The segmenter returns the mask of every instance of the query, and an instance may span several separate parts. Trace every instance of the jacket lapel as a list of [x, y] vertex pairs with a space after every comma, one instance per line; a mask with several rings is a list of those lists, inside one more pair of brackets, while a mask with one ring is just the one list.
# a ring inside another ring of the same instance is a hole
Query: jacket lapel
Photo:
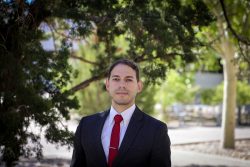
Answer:
[[100, 114], [98, 120], [95, 125], [96, 125], [95, 129], [94, 129], [95, 131], [93, 138], [95, 145], [96, 149], [93, 150], [95, 150], [94, 155], [95, 153], [96, 157], [100, 157], [100, 161], [95, 162], [98, 163], [98, 166], [107, 166], [106, 158], [103, 148], [101, 139], [102, 129], [104, 125], [106, 119], [109, 114], [109, 110], [106, 111], [101, 113]]
[[143, 124], [142, 117], [143, 119], [143, 115], [142, 111], [138, 110], [140, 109], [136, 107], [136, 108], [132, 116], [127, 129], [123, 140], [119, 149], [119, 151], [116, 158], [115, 159], [113, 163], [113, 167], [117, 166], [120, 161], [121, 163], [121, 159], [124, 157], [128, 150], [130, 146], [133, 142], [136, 136]]

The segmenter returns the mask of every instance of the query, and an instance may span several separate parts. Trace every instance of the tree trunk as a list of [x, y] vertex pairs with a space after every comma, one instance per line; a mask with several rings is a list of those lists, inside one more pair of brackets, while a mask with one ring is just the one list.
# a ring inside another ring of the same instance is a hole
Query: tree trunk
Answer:
[[[222, 37], [214, 45], [215, 50], [220, 54], [224, 62], [223, 66], [224, 78], [224, 85], [222, 113], [222, 127], [221, 146], [224, 148], [234, 148], [235, 141], [235, 120], [236, 100], [236, 89], [237, 79], [236, 75], [237, 71], [237, 67], [235, 63], [234, 62], [234, 57], [236, 52], [235, 50], [235, 46], [231, 40], [233, 38], [230, 38], [229, 33], [228, 33], [225, 21], [221, 16], [221, 6], [219, 6], [217, 2], [214, 2], [211, 9], [215, 15], [217, 19], [217, 32], [218, 37]], [[211, 5], [211, 1], [207, 0], [206, 1], [207, 5]]]
[[225, 35], [222, 41], [222, 48], [224, 55], [223, 54], [224, 62], [223, 66], [224, 76], [224, 84], [223, 101], [222, 122], [222, 133], [221, 146], [224, 148], [234, 148], [235, 130], [235, 121], [236, 101], [236, 85], [237, 81], [236, 72], [236, 66], [234, 62], [234, 53], [235, 55], [234, 46], [225, 32]]

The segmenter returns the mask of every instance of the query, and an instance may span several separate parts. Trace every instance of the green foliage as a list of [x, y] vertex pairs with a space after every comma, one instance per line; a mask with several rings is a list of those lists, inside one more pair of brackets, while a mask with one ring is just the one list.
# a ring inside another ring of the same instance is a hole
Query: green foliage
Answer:
[[[223, 99], [223, 90], [224, 84], [222, 83], [219, 85], [214, 89], [208, 89], [202, 90], [200, 94], [201, 94], [201, 101], [203, 104], [207, 104], [212, 105], [221, 104]], [[250, 97], [249, 93], [250, 89], [250, 85], [246, 82], [248, 81], [238, 81], [237, 84], [237, 105], [243, 105], [250, 104]]]
[[[14, 164], [11, 162], [18, 160], [19, 156], [25, 156], [27, 157], [36, 155], [40, 159], [42, 155], [42, 147], [40, 143], [40, 133], [36, 134], [27, 130], [31, 127], [31, 123], [33, 122], [43, 128], [46, 132], [46, 138], [51, 142], [55, 142], [58, 144], [72, 144], [72, 133], [66, 128], [59, 128], [60, 122], [69, 119], [69, 110], [78, 106], [76, 98], [68, 91], [64, 89], [70, 81], [72, 69], [67, 62], [69, 53], [68, 50], [69, 46], [65, 40], [61, 41], [61, 46], [58, 52], [50, 52], [43, 49], [39, 40], [44, 38], [41, 30], [29, 26], [32, 26], [24, 21], [22, 22], [14, 21], [17, 19], [26, 19], [17, 16], [19, 7], [16, 3], [4, 4], [1, 0], [0, 7], [1, 12], [0, 19], [1, 24], [0, 55], [0, 78], [1, 82], [0, 87], [0, 151], [2, 156], [1, 160], [5, 161], [8, 167]], [[11, 13], [7, 15], [1, 14], [4, 9]], [[32, 141], [33, 146], [28, 145], [28, 141]]]
[[80, 102], [80, 106], [82, 107], [76, 111], [81, 115], [88, 115], [99, 112], [103, 111], [109, 108], [111, 104], [111, 101], [105, 89], [105, 85], [103, 79], [102, 81], [98, 81], [94, 83], [93, 83], [88, 87], [82, 91], [77, 92], [78, 98]]
[[240, 81], [242, 82], [238, 82], [237, 85], [237, 104], [240, 105], [250, 104], [250, 93], [249, 95], [250, 90], [250, 86], [248, 82], [246, 81]]
[[150, 62], [145, 65], [142, 67], [142, 71], [144, 75], [144, 77], [145, 81], [144, 79], [145, 84], [150, 84], [148, 83], [155, 84], [160, 84], [162, 80], [164, 80], [166, 76], [165, 73], [167, 69], [167, 65], [160, 61], [156, 61], [154, 62]]
[[[195, 3], [187, 4], [180, 3], [180, 1], [168, 1], [161, 2], [153, 1], [147, 1], [139, 3], [135, 1], [125, 1], [113, 2], [112, 5], [97, 7], [90, 5], [89, 8], [85, 7], [85, 11], [77, 11], [83, 15], [81, 17], [87, 22], [91, 21], [95, 23], [93, 30], [97, 38], [97, 42], [93, 46], [93, 48], [103, 48], [105, 52], [100, 52], [94, 56], [95, 58], [95, 64], [91, 70], [92, 76], [104, 74], [109, 64], [115, 60], [121, 57], [129, 58], [138, 62], [150, 62], [147, 68], [144, 71], [149, 74], [152, 72], [152, 75], [148, 75], [148, 81], [155, 81], [157, 77], [162, 75], [166, 69], [159, 61], [160, 60], [167, 64], [171, 64], [171, 60], [177, 55], [181, 56], [185, 60], [189, 62], [195, 59], [195, 56], [192, 50], [199, 47], [200, 43], [195, 38], [196, 33], [193, 29], [193, 25], [198, 29], [206, 25], [211, 21], [211, 17], [204, 4], [200, 1], [195, 1]], [[121, 43], [116, 42], [118, 38], [123, 38]], [[126, 48], [121, 52], [120, 53], [121, 48]], [[78, 20], [73, 20], [77, 24]], [[94, 17], [85, 17], [87, 16], [96, 16]], [[155, 63], [155, 59], [159, 59]], [[161, 69], [157, 67], [161, 65]], [[108, 1], [103, 4], [108, 4]], [[150, 64], [152, 61], [155, 64]]]
[[155, 107], [156, 102], [155, 98], [154, 98], [157, 91], [156, 87], [154, 86], [144, 85], [143, 91], [139, 94], [136, 100], [136, 103], [139, 107], [141, 109], [145, 112], [149, 114], [153, 114], [154, 110], [154, 105]]
[[221, 59], [218, 54], [213, 50], [210, 48], [204, 48], [202, 49], [201, 50], [202, 54], [198, 57], [196, 62], [192, 63], [189, 64], [190, 67], [193, 67], [189, 69], [192, 71], [197, 71], [208, 72], [217, 73], [221, 73], [223, 72], [223, 68], [221, 63]]
[[190, 73], [180, 73], [174, 70], [170, 70], [167, 74], [167, 78], [165, 82], [162, 83], [159, 87], [157, 92], [155, 96], [157, 102], [161, 104], [163, 108], [167, 108], [166, 107], [178, 102], [186, 104], [191, 103], [194, 101], [195, 95], [197, 88], [194, 87], [193, 82], [193, 75]]
[[[105, 81], [106, 80], [102, 79], [93, 83], [83, 90], [81, 91], [76, 92], [76, 96], [78, 97], [79, 101], [80, 108], [74, 111], [83, 116], [88, 115], [95, 113], [100, 112], [110, 107], [110, 99], [106, 91], [105, 85]], [[104, 53], [104, 44], [102, 43], [96, 45], [97, 40], [95, 35], [93, 35], [86, 39], [87, 44], [81, 44], [80, 43], [78, 52], [76, 54], [85, 59], [89, 61], [94, 62], [96, 61], [96, 56]], [[71, 86], [76, 84], [91, 77], [93, 75], [98, 75], [93, 70], [93, 65], [84, 62], [73, 60], [75, 59], [70, 59], [69, 63], [72, 65], [73, 69], [78, 71], [79, 72], [78, 77], [73, 79]], [[122, 39], [119, 37], [117, 37], [116, 40], [117, 43], [114, 43], [114, 45], [120, 42], [122, 43]]]
[[222, 90], [220, 85], [219, 87], [218, 87], [215, 89], [207, 89], [203, 90], [200, 92], [201, 102], [203, 104], [214, 105], [222, 103], [223, 95], [223, 88]]

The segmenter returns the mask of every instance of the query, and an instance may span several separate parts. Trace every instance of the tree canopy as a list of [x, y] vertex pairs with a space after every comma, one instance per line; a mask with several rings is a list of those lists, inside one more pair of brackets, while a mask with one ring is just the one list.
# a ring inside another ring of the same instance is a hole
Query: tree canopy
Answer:
[[[65, 128], [60, 128], [59, 124], [63, 124], [64, 120], [69, 119], [69, 110], [78, 107], [76, 99], [73, 95], [74, 91], [82, 89], [92, 82], [104, 77], [106, 69], [111, 62], [121, 57], [129, 58], [137, 62], [143, 62], [142, 70], [150, 82], [155, 82], [158, 77], [165, 77], [165, 70], [174, 65], [170, 62], [178, 56], [189, 62], [195, 60], [196, 55], [195, 49], [202, 46], [195, 36], [202, 26], [207, 25], [213, 20], [206, 6], [201, 0], [188, 1], [174, 0], [162, 1], [154, 0], [140, 1], [121, 0], [117, 1], [75, 0], [52, 1], [48, 0], [2, 0], [0, 4], [0, 87], [0, 150], [2, 154], [2, 159], [9, 166], [21, 156], [29, 156], [35, 153], [39, 158], [42, 154], [42, 148], [39, 141], [40, 137], [32, 132], [27, 130], [32, 122], [46, 129], [46, 137], [49, 142], [68, 144], [72, 142], [72, 134]], [[88, 64], [92, 65], [91, 71], [91, 77], [80, 83], [71, 89], [67, 89], [72, 77], [72, 69], [68, 62], [69, 58], [79, 59]], [[89, 36], [94, 34], [96, 42], [93, 47], [97, 49], [103, 46], [103, 52], [96, 55], [94, 61], [89, 61], [83, 54], [79, 57], [74, 54], [73, 41], [85, 42]], [[118, 54], [119, 47], [114, 44], [116, 37], [121, 35], [125, 36], [129, 48], [124, 54]], [[50, 39], [54, 41], [54, 50], [47, 50], [41, 45], [41, 41]], [[35, 143], [33, 148], [28, 145], [28, 141]]]

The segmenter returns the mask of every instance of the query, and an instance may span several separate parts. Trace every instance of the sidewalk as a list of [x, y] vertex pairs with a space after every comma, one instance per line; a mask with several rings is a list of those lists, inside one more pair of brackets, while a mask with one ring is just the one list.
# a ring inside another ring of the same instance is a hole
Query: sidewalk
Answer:
[[[250, 160], [242, 160], [219, 155], [200, 153], [192, 151], [187, 151], [179, 149], [172, 149], [172, 163], [173, 167], [250, 167]], [[191, 143], [204, 142], [220, 140], [221, 134], [221, 127], [182, 127], [184, 128], [173, 129], [169, 128], [169, 134], [171, 141], [172, 145], [178, 145]], [[235, 139], [250, 139], [250, 127], [240, 127], [235, 129]]]
[[[171, 144], [173, 145], [178, 144], [185, 144], [189, 143], [202, 142], [211, 141], [220, 140], [222, 133], [221, 127], [191, 127], [173, 128], [173, 129], [170, 127], [168, 132], [171, 140]], [[235, 130], [235, 139], [250, 139], [250, 127], [237, 127]]]

